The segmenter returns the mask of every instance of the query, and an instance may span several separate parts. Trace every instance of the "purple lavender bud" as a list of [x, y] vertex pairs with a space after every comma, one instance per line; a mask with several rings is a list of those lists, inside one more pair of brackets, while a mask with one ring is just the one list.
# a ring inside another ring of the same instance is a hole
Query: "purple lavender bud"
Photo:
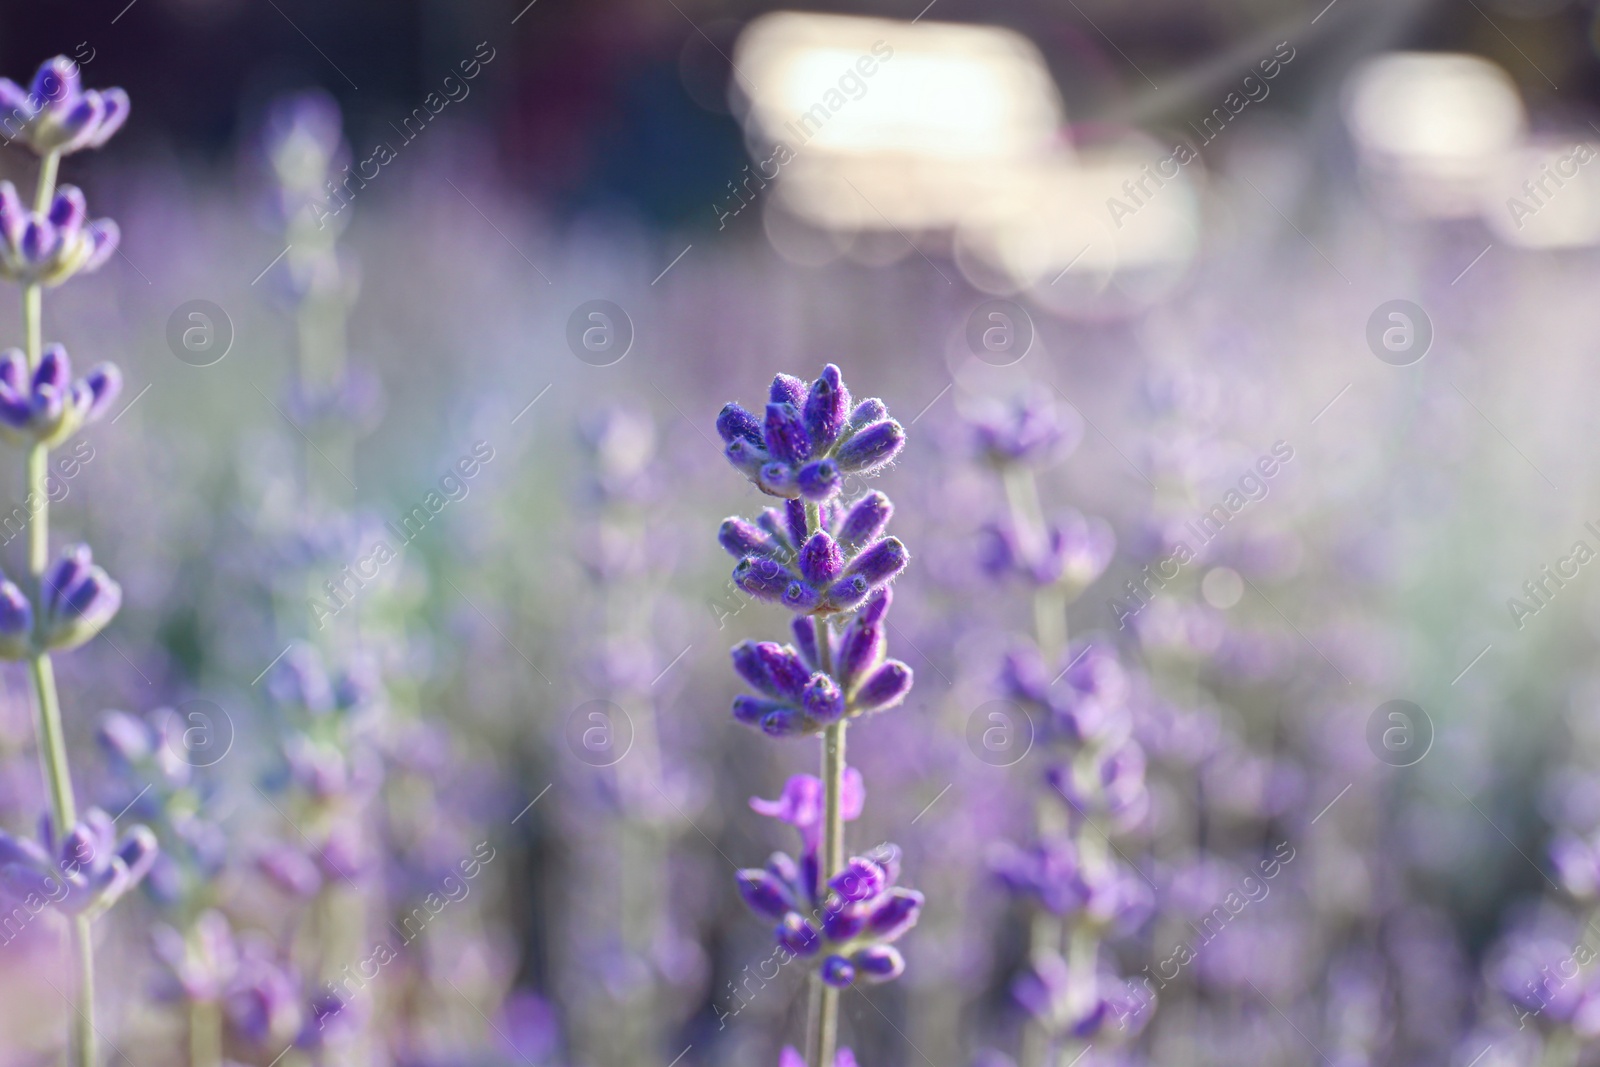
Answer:
[[802, 705], [809, 716], [820, 723], [826, 725], [838, 720], [845, 712], [845, 701], [843, 693], [834, 679], [825, 674], [817, 673], [812, 676], [806, 687], [802, 697]]
[[770, 457], [762, 447], [740, 437], [724, 447], [724, 455], [732, 465], [753, 480], [759, 480], [762, 470], [770, 461]]
[[801, 574], [810, 583], [821, 586], [831, 583], [843, 572], [845, 560], [844, 553], [830, 535], [820, 530], [806, 541], [800, 553], [798, 562]]
[[863, 576], [871, 586], [878, 586], [892, 579], [907, 566], [908, 554], [904, 545], [898, 538], [888, 537], [876, 542], [865, 550], [850, 564], [849, 574]]
[[806, 382], [795, 376], [779, 373], [774, 378], [769, 391], [769, 402], [775, 404], [789, 404], [798, 409], [803, 405], [807, 392]]
[[23, 659], [31, 654], [34, 623], [32, 606], [18, 586], [0, 575], [0, 658], [11, 659]]
[[42, 353], [39, 365], [33, 377], [33, 387], [35, 392], [47, 386], [59, 391], [65, 390], [71, 379], [70, 360], [64, 346], [57, 343], [46, 346]]
[[885, 586], [880, 589], [865, 602], [858, 613], [857, 618], [862, 625], [875, 626], [884, 618], [893, 601], [893, 595], [892, 588]]
[[868, 858], [857, 856], [850, 859], [843, 870], [829, 880], [829, 886], [847, 902], [857, 902], [869, 900], [880, 895], [886, 887], [886, 872], [880, 865]]
[[86, 199], [81, 190], [72, 185], [61, 185], [57, 191], [48, 210], [47, 219], [58, 231], [73, 231], [81, 229], [87, 220], [88, 214]]
[[138, 885], [153, 866], [160, 851], [155, 834], [146, 826], [136, 825], [124, 837], [117, 851], [117, 857], [127, 868], [129, 886]]
[[808, 525], [805, 505], [801, 500], [791, 499], [785, 502], [783, 511], [784, 527], [791, 548], [798, 552], [808, 539]]
[[784, 606], [798, 613], [811, 613], [822, 603], [823, 593], [807, 583], [800, 581], [793, 581], [786, 587], [782, 600]]
[[883, 902], [877, 905], [868, 921], [867, 928], [876, 936], [885, 942], [895, 940], [916, 924], [924, 901], [923, 895], [918, 891], [901, 888], [894, 888], [889, 890]]
[[795, 737], [807, 731], [807, 724], [804, 714], [797, 708], [785, 704], [771, 712], [762, 720], [760, 728], [768, 735], [777, 738]]
[[859, 615], [845, 631], [841, 643], [837, 664], [839, 676], [847, 687], [853, 686], [863, 675], [876, 667], [883, 659], [886, 642], [881, 628], [867, 623]]
[[810, 618], [802, 616], [792, 620], [791, 627], [796, 648], [806, 665], [814, 671], [820, 662], [816, 634], [816, 626]]
[[89, 391], [91, 399], [84, 416], [85, 422], [95, 421], [102, 417], [109, 409], [121, 392], [123, 380], [120, 370], [115, 364], [107, 362], [95, 366], [83, 380]]
[[841, 469], [847, 473], [867, 473], [879, 469], [892, 461], [905, 445], [905, 432], [898, 422], [886, 419], [866, 427], [856, 433], [838, 447], [835, 456]]
[[800, 956], [812, 956], [820, 949], [821, 939], [816, 929], [797, 912], [790, 911], [779, 923], [774, 932], [774, 936], [777, 942], [789, 951]]
[[759, 728], [768, 715], [789, 706], [782, 701], [751, 696], [746, 694], [735, 697], [732, 704], [732, 713], [737, 722]]
[[823, 921], [823, 933], [829, 940], [837, 942], [849, 940], [855, 936], [865, 927], [870, 911], [868, 906], [858, 903], [848, 903], [827, 909]]
[[880, 398], [870, 398], [863, 401], [855, 407], [851, 414], [846, 428], [852, 432], [887, 418], [887, 407]]
[[795, 902], [788, 887], [770, 872], [763, 869], [744, 869], [738, 871], [736, 877], [740, 894], [747, 906], [761, 917], [776, 920], [795, 910]]
[[1600, 858], [1590, 844], [1567, 833], [1560, 833], [1550, 847], [1550, 857], [1558, 878], [1564, 888], [1579, 900], [1590, 900], [1600, 892]]
[[758, 642], [753, 647], [771, 681], [774, 694], [795, 701], [799, 700], [811, 674], [794, 649], [772, 642]]
[[728, 403], [723, 407], [716, 421], [716, 428], [725, 443], [730, 445], [739, 439], [764, 448], [760, 419], [736, 403]]
[[116, 758], [127, 764], [137, 764], [149, 758], [154, 752], [156, 740], [150, 727], [146, 722], [127, 713], [113, 710], [104, 714], [98, 733], [98, 738], [103, 747]]
[[831, 459], [824, 459], [805, 464], [796, 474], [796, 484], [803, 499], [814, 501], [825, 501], [837, 494], [841, 487], [842, 477], [837, 464]]
[[820, 969], [820, 976], [825, 983], [836, 988], [846, 988], [853, 983], [855, 975], [854, 965], [846, 958], [834, 955], [829, 957], [824, 960]]
[[42, 643], [48, 648], [63, 649], [77, 647], [95, 636], [112, 618], [120, 606], [121, 587], [93, 563], [89, 547], [80, 544], [68, 548], [44, 576], [44, 613]]
[[773, 461], [763, 464], [758, 471], [756, 479], [758, 486], [770, 495], [786, 497], [793, 497], [797, 491], [794, 467], [786, 463]]
[[848, 610], [858, 605], [872, 592], [872, 585], [862, 575], [848, 575], [828, 589], [827, 600], [832, 607], [840, 611]]
[[901, 661], [889, 660], [870, 675], [855, 692], [853, 702], [860, 711], [879, 711], [895, 706], [904, 700], [913, 685], [913, 673], [910, 667]]
[[811, 457], [812, 444], [806, 432], [800, 413], [793, 403], [772, 403], [767, 406], [764, 428], [764, 441], [767, 451], [776, 459], [797, 465]]
[[874, 982], [886, 982], [898, 977], [905, 971], [905, 961], [900, 952], [892, 945], [880, 944], [865, 947], [853, 954], [852, 961], [861, 977]]
[[753, 555], [773, 555], [780, 549], [770, 535], [754, 524], [737, 517], [729, 517], [723, 521], [719, 530], [718, 541], [729, 554], [739, 559]]
[[853, 504], [840, 525], [838, 540], [848, 550], [854, 550], [878, 537], [893, 515], [893, 505], [889, 498], [881, 491], [874, 491], [863, 496]]
[[850, 394], [842, 380], [839, 367], [829, 363], [812, 385], [804, 403], [803, 416], [806, 430], [818, 448], [825, 449], [832, 445], [842, 431], [846, 422], [850, 405]]
[[745, 640], [730, 650], [735, 670], [747, 683], [757, 690], [770, 696], [777, 697], [780, 693], [767, 668], [765, 660], [753, 641]]
[[756, 599], [772, 602], [780, 601], [791, 579], [787, 570], [770, 558], [752, 556], [741, 560], [734, 570], [732, 576], [737, 586]]
[[61, 106], [75, 101], [81, 96], [81, 83], [77, 64], [65, 56], [56, 56], [44, 62], [38, 69], [30, 86], [30, 96], [39, 102], [39, 107]]

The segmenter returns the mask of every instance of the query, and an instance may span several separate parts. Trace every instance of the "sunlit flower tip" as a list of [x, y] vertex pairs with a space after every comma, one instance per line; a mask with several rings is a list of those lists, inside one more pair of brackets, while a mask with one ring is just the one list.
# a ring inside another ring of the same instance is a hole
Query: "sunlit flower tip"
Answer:
[[126, 122], [130, 109], [128, 96], [122, 89], [82, 90], [78, 64], [64, 56], [57, 56], [42, 64], [27, 90], [8, 79], [0, 79], [0, 136], [9, 142], [20, 142], [41, 156], [51, 152], [68, 153], [103, 145]]
[[812, 443], [806, 431], [800, 411], [791, 403], [771, 403], [767, 405], [763, 434], [764, 444], [769, 454], [779, 461], [792, 465], [801, 464], [812, 455]]
[[89, 547], [81, 544], [68, 549], [43, 575], [41, 644], [48, 649], [63, 650], [80, 646], [98, 634], [114, 617], [121, 604], [121, 588], [103, 569], [93, 564]]
[[829, 885], [844, 901], [855, 902], [869, 900], [881, 894], [887, 886], [887, 873], [884, 868], [869, 858], [857, 856], [851, 858], [843, 869], [829, 880]]
[[32, 606], [20, 588], [0, 574], [0, 658], [14, 660], [26, 658], [32, 653], [33, 615]]
[[824, 959], [820, 969], [820, 974], [822, 981], [831, 986], [838, 988], [846, 988], [853, 983], [855, 976], [855, 968], [849, 959], [835, 955]]
[[818, 445], [826, 449], [835, 442], [844, 428], [848, 418], [851, 398], [837, 365], [828, 364], [811, 386], [804, 401], [803, 417], [807, 434]]
[[737, 872], [737, 882], [741, 897], [749, 908], [760, 916], [775, 920], [781, 919], [796, 908], [796, 902], [789, 888], [770, 871], [763, 869], [745, 869]]
[[807, 391], [806, 383], [796, 376], [780, 373], [774, 377], [769, 393], [769, 402], [776, 404], [788, 404], [798, 408], [804, 403]]
[[897, 537], [887, 537], [873, 544], [856, 557], [849, 566], [849, 574], [862, 576], [873, 588], [889, 581], [900, 573], [908, 563], [909, 555], [904, 545]]
[[853, 432], [887, 418], [888, 413], [887, 408], [883, 401], [878, 398], [869, 398], [860, 402], [852, 411], [847, 426], [847, 430]]
[[836, 449], [835, 457], [842, 472], [853, 474], [862, 474], [876, 471], [891, 462], [904, 447], [906, 437], [904, 429], [894, 420], [886, 419], [864, 428], [851, 436]]
[[801, 575], [806, 582], [821, 586], [832, 582], [843, 572], [846, 557], [841, 548], [827, 532], [819, 531], [806, 541], [800, 552], [798, 562]]
[[815, 927], [798, 913], [791, 911], [781, 919], [774, 932], [774, 936], [778, 944], [796, 955], [807, 956], [815, 954], [820, 949], [821, 937]]
[[914, 673], [908, 665], [899, 660], [887, 660], [858, 684], [852, 693], [850, 702], [854, 713], [866, 713], [884, 711], [897, 706], [903, 702], [913, 687]]
[[893, 945], [877, 944], [860, 949], [851, 958], [860, 977], [873, 982], [884, 982], [892, 980], [904, 973], [905, 967], [904, 957]]
[[92, 271], [102, 265], [116, 249], [120, 234], [116, 224], [107, 218], [89, 221], [82, 192], [67, 184], [58, 189], [48, 212], [43, 216], [26, 207], [10, 181], [0, 182], [0, 277], [24, 284], [58, 285], [77, 273]]

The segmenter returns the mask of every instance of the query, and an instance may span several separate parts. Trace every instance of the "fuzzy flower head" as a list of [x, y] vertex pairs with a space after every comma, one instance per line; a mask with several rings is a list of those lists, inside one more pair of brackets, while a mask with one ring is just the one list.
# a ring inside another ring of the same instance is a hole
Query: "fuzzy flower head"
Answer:
[[120, 371], [111, 363], [100, 363], [84, 377], [73, 379], [70, 358], [62, 345], [54, 344], [45, 347], [38, 368], [30, 374], [23, 351], [13, 348], [0, 354], [0, 436], [17, 445], [41, 444], [53, 448], [68, 439], [82, 427], [103, 417], [120, 393], [122, 382]]
[[49, 817], [41, 819], [40, 841], [0, 834], [0, 891], [18, 901], [50, 902], [70, 916], [97, 916], [143, 879], [156, 861], [157, 843], [154, 834], [144, 825], [135, 826], [118, 840], [112, 818], [99, 808], [91, 808], [58, 843]]
[[733, 667], [757, 692], [736, 697], [732, 709], [735, 719], [775, 737], [814, 736], [836, 722], [886, 710], [903, 702], [913, 684], [913, 672], [907, 664], [885, 657], [885, 617], [892, 597], [886, 588], [875, 595], [838, 635], [823, 627], [823, 640], [828, 641], [831, 672], [822, 671], [815, 625], [807, 618], [793, 620], [794, 645], [746, 641], [732, 648]]
[[1070, 454], [1082, 439], [1083, 423], [1075, 411], [1058, 403], [1045, 394], [1029, 394], [1006, 403], [994, 399], [981, 404], [969, 419], [978, 452], [984, 460], [997, 466], [1020, 464], [1040, 466]]
[[721, 545], [739, 561], [733, 573], [733, 582], [754, 598], [780, 604], [799, 614], [823, 616], [854, 609], [865, 604], [875, 591], [882, 589], [905, 568], [910, 556], [899, 538], [881, 536], [894, 508], [882, 492], [871, 492], [846, 507], [835, 502], [820, 505], [821, 528], [808, 535], [806, 506], [798, 500], [787, 501], [782, 509], [766, 508], [754, 524], [733, 516], [724, 521], [718, 534]]
[[114, 617], [121, 605], [121, 587], [93, 562], [91, 551], [87, 545], [79, 544], [67, 548], [42, 576], [39, 642], [45, 649], [62, 650], [78, 647], [96, 636]]
[[123, 89], [83, 90], [78, 65], [66, 56], [57, 56], [41, 65], [27, 89], [8, 79], [0, 79], [0, 134], [7, 142], [20, 143], [42, 156], [52, 153], [66, 154], [103, 145], [126, 122], [130, 109], [129, 97]]
[[43, 215], [26, 206], [11, 181], [0, 182], [0, 277], [26, 285], [57, 286], [78, 273], [96, 270], [110, 258], [119, 243], [120, 232], [115, 222], [108, 219], [89, 220], [85, 196], [76, 186], [64, 185], [58, 189], [47, 211]]
[[883, 401], [873, 398], [854, 405], [837, 366], [830, 363], [809, 387], [800, 379], [782, 373], [774, 378], [764, 413], [761, 417], [732, 402], [726, 405], [717, 418], [717, 428], [724, 441], [726, 458], [764, 492], [774, 496], [820, 502], [840, 494], [845, 476], [870, 474], [891, 462], [904, 446], [905, 432], [899, 423], [889, 418]]

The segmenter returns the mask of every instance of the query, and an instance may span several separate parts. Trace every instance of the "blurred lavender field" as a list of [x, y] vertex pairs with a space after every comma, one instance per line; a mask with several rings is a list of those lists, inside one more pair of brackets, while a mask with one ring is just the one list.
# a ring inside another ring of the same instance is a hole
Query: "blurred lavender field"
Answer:
[[1594, 5], [1566, 0], [1232, 5], [965, 3], [818, 12], [720, 4], [314, 6], [147, 0], [84, 11], [4, 10], [0, 132], [0, 374], [0, 1065], [1042, 1067], [1156, 1064], [1600, 1064], [1600, 586], [1600, 467], [1589, 444], [1600, 383], [1600, 118]]

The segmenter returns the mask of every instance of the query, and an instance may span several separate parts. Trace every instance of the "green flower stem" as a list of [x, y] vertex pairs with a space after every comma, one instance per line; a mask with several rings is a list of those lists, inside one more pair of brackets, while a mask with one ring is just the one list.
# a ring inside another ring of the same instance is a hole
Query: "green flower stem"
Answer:
[[[77, 817], [52, 662], [48, 654], [40, 651], [30, 660], [30, 675], [35, 693], [40, 756], [51, 799], [56, 839], [61, 841], [77, 821]], [[70, 940], [79, 975], [77, 999], [70, 1025], [70, 1063], [76, 1067], [93, 1067], [96, 1061], [94, 1017], [94, 966], [90, 919], [81, 915], [71, 922]], [[30, 523], [29, 550], [29, 572], [33, 579], [35, 611], [42, 611], [44, 574], [49, 561], [48, 447], [38, 443], [30, 449], [27, 462], [27, 496], [36, 500], [39, 510]], [[42, 287], [35, 282], [23, 288], [23, 317], [27, 359], [30, 372], [37, 369], [42, 355]], [[46, 213], [55, 190], [59, 153], [48, 153], [41, 162], [34, 210]]]
[[[823, 735], [821, 776], [824, 787], [824, 832], [819, 865], [819, 878], [823, 885], [844, 867], [844, 831], [842, 805], [842, 792], [846, 763], [846, 733], [848, 720], [842, 719], [826, 728]], [[812, 976], [812, 1031], [808, 1041], [809, 1067], [834, 1067], [838, 1037], [839, 990], [822, 981], [819, 973]], [[814, 623], [820, 670], [826, 674], [832, 674], [831, 649], [827, 621], [821, 616], [815, 616]], [[807, 502], [806, 511], [808, 534], [813, 534], [822, 528], [820, 506]]]
[[190, 1003], [189, 1013], [190, 1067], [220, 1067], [223, 1051], [223, 1038], [221, 1008], [217, 1002], [212, 1000], [197, 1000]]

